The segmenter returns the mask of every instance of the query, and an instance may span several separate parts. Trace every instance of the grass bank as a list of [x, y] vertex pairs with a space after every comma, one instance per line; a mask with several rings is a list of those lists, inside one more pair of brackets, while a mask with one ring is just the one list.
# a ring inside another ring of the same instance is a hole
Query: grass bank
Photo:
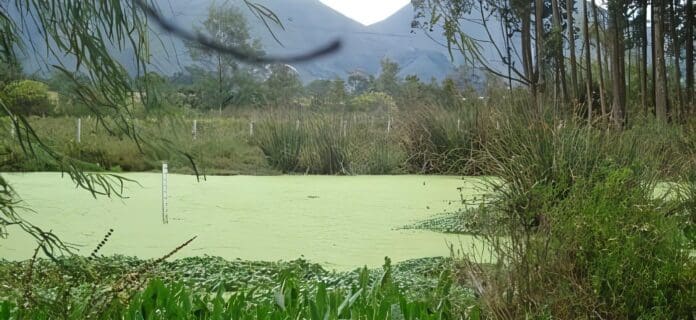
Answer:
[[[125, 137], [111, 134], [92, 119], [83, 119], [80, 141], [76, 139], [76, 118], [30, 118], [30, 122], [46, 143], [67, 156], [83, 160], [89, 169], [97, 171], [137, 172], [158, 170], [162, 161], [168, 161], [173, 172], [194, 173], [190, 160], [182, 154], [193, 156], [200, 173], [262, 175], [286, 173], [337, 174], [417, 174], [486, 175], [499, 165], [494, 159], [482, 160], [478, 155], [504, 145], [508, 156], [528, 152], [544, 155], [543, 151], [553, 143], [564, 143], [548, 139], [562, 139], [575, 128], [582, 128], [583, 124], [546, 117], [542, 124], [529, 127], [518, 126], [511, 128], [510, 120], [534, 123], [525, 111], [516, 107], [496, 107], [464, 109], [455, 111], [437, 107], [425, 107], [415, 110], [395, 112], [391, 115], [362, 113], [305, 113], [245, 114], [238, 117], [171, 118], [136, 120], [135, 127], [147, 136], [161, 138], [163, 144], [176, 147], [174, 152], [165, 152], [159, 149], [141, 148]], [[693, 155], [696, 125], [662, 125], [646, 120], [638, 120], [627, 130], [620, 132], [604, 129], [601, 123], [589, 130], [593, 136], [584, 150], [576, 149], [578, 154], [594, 146], [597, 139], [607, 139], [613, 141], [601, 153], [625, 158], [636, 157], [645, 162], [659, 161], [655, 173], [667, 179], [676, 177], [682, 170], [683, 159]], [[53, 171], [58, 169], [40, 154], [25, 153], [15, 137], [11, 134], [0, 137], [0, 171]], [[537, 168], [523, 169], [533, 176], [542, 168], [554, 167], [553, 158], [549, 158]], [[514, 138], [527, 140], [502, 144], [499, 139]], [[9, 121], [3, 121], [3, 131], [12, 132]], [[549, 130], [558, 126], [567, 130]]]

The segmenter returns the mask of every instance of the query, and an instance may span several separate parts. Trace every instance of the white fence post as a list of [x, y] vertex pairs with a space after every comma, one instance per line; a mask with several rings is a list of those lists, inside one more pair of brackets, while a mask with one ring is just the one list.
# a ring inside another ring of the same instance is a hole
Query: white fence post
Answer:
[[197, 139], [197, 120], [195, 119], [193, 120], [192, 129], [192, 139], [195, 140]]
[[253, 137], [254, 133], [254, 123], [252, 120], [249, 125], [249, 135]]
[[460, 132], [461, 119], [458, 119], [457, 122], [457, 132]]
[[300, 119], [296, 120], [296, 130], [299, 130], [300, 128], [300, 120], [298, 120]]
[[163, 224], [168, 224], [168, 164], [165, 162], [163, 162], [162, 167], [162, 220]]
[[76, 124], [76, 141], [78, 144], [81, 143], [81, 118], [78, 118]]
[[17, 129], [17, 122], [18, 120], [16, 116], [15, 116], [11, 118], [11, 122], [10, 131], [12, 138], [15, 138], [16, 135], [18, 130]]
[[392, 123], [391, 116], [388, 120], [387, 125], [387, 134], [389, 134], [391, 130], [391, 121]]
[[343, 137], [346, 137], [347, 135], [347, 130], [348, 120], [344, 120], [343, 123], [343, 127], [342, 129], [343, 133]]

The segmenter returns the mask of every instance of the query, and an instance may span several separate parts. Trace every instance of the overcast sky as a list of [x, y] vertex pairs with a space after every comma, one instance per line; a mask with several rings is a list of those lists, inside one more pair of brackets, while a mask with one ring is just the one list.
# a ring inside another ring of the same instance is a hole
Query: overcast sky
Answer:
[[410, 3], [410, 0], [319, 0], [323, 3], [342, 13], [348, 17], [365, 25], [376, 23], [390, 16], [409, 3]]

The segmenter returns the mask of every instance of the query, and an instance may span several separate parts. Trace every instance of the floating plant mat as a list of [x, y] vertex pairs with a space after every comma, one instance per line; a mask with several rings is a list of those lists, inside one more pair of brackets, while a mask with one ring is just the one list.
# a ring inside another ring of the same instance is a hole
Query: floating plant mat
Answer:
[[[480, 179], [443, 176], [212, 176], [198, 184], [193, 176], [170, 175], [168, 185], [169, 224], [161, 224], [161, 175], [149, 173], [124, 174], [140, 184], [127, 185], [124, 199], [93, 199], [89, 193], [75, 189], [72, 182], [56, 173], [4, 174], [24, 201], [23, 205], [36, 210], [21, 212], [28, 220], [47, 230], [52, 230], [64, 240], [76, 245], [80, 254], [88, 255], [108, 230], [114, 228], [114, 234], [102, 250], [104, 255], [119, 254], [148, 258], [159, 257], [196, 234], [197, 239], [177, 254], [177, 258], [207, 255], [236, 259], [267, 261], [292, 260], [301, 257], [330, 269], [349, 270], [363, 266], [380, 267], [387, 255], [395, 262], [417, 258], [450, 255], [449, 244], [459, 247], [471, 247], [472, 236], [447, 234], [425, 230], [408, 230], [400, 228], [445, 212], [453, 212], [462, 206], [461, 199], [477, 195]], [[9, 228], [9, 238], [0, 241], [0, 257], [11, 260], [22, 260], [31, 257], [37, 242], [17, 228]]]

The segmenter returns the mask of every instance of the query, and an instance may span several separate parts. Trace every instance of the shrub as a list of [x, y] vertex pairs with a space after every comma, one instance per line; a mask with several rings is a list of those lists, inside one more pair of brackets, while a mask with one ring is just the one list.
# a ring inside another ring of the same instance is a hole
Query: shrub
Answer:
[[53, 110], [52, 104], [49, 98], [48, 87], [43, 83], [31, 80], [20, 80], [8, 84], [3, 90], [2, 98], [6, 103], [12, 112], [18, 114], [26, 116], [31, 115], [44, 115], [51, 114]]
[[408, 155], [407, 164], [413, 172], [436, 174], [471, 174], [476, 172], [472, 168], [474, 151], [478, 148], [478, 136], [476, 118], [472, 113], [459, 114], [452, 112], [447, 112], [440, 108], [430, 107], [421, 110], [415, 111], [404, 119], [402, 145]]
[[499, 318], [642, 318], [689, 318], [696, 305], [695, 261], [689, 254], [693, 248], [686, 239], [681, 217], [673, 214], [685, 205], [683, 201], [656, 197], [654, 193], [658, 178], [674, 169], [662, 171], [665, 154], [645, 152], [642, 134], [599, 130], [572, 123], [561, 124], [541, 117], [516, 114], [514, 118], [500, 117], [498, 129], [487, 132], [485, 147], [476, 156], [486, 173], [501, 178], [490, 181], [491, 187], [498, 192], [482, 209], [482, 214], [493, 218], [497, 223], [493, 231], [482, 236], [497, 265], [489, 271], [470, 262], [477, 260], [470, 257], [466, 267], [474, 283], [487, 283], [479, 287], [488, 312]]
[[307, 123], [307, 129], [309, 140], [306, 151], [303, 156], [304, 165], [309, 172], [317, 174], [347, 174], [351, 172], [351, 165], [350, 142], [347, 129], [343, 127], [345, 124], [330, 117], [317, 117]]
[[258, 127], [253, 140], [262, 150], [269, 164], [273, 167], [285, 173], [294, 172], [300, 169], [300, 153], [305, 143], [306, 135], [301, 128], [297, 128], [296, 124], [282, 119], [273, 118], [263, 121]]
[[351, 99], [349, 103], [352, 111], [367, 112], [374, 112], [391, 113], [397, 110], [395, 101], [389, 94], [382, 92], [368, 92], [357, 96]]

